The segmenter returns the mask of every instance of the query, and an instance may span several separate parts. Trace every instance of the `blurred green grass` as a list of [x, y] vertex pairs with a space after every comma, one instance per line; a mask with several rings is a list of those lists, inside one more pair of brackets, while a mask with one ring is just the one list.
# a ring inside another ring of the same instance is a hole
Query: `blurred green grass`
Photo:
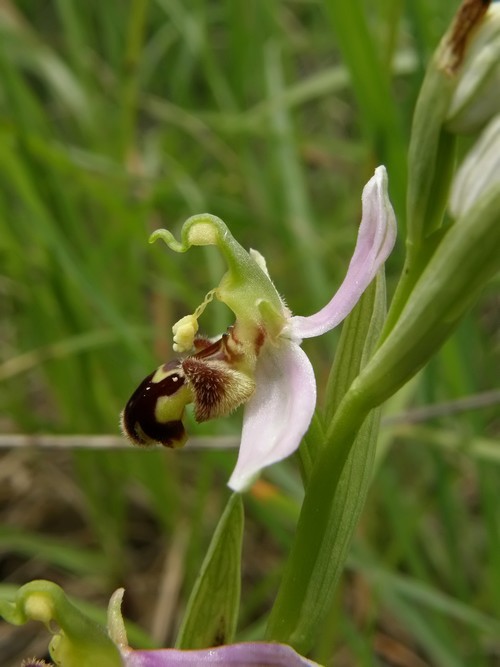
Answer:
[[[263, 251], [277, 286], [294, 312], [308, 314], [320, 307], [341, 281], [356, 237], [362, 187], [378, 163], [386, 163], [402, 238], [404, 229], [405, 161], [412, 111], [426, 62], [458, 3], [427, 0], [337, 3], [333, 0], [219, 0], [170, 0], [6, 2], [0, 4], [0, 426], [2, 433], [116, 433], [119, 412], [137, 383], [170, 354], [170, 327], [177, 318], [194, 308], [224, 270], [220, 259], [208, 249], [183, 257], [147, 244], [148, 234], [161, 225], [176, 231], [187, 216], [206, 210], [223, 218], [243, 245]], [[498, 620], [500, 609], [500, 515], [496, 498], [500, 475], [495, 445], [499, 433], [498, 410], [493, 407], [431, 419], [424, 429], [409, 423], [403, 434], [390, 425], [381, 433], [385, 448], [342, 591], [332, 610], [331, 626], [316, 659], [338, 665], [391, 664], [391, 656], [406, 655], [399, 664], [492, 665], [499, 659]], [[172, 624], [175, 628], [227, 493], [224, 486], [235, 453], [193, 452], [80, 451], [56, 455], [52, 469], [45, 451], [5, 452], [3, 466], [21, 477], [7, 477], [2, 495], [0, 545], [2, 579], [20, 583], [34, 560], [59, 580], [75, 582], [101, 603], [118, 583], [132, 590], [131, 617], [151, 632], [157, 588], [138, 579], [144, 557], [153, 574], [161, 576], [162, 553], [180, 543], [183, 563]], [[288, 462], [265, 475], [283, 491], [255, 492], [248, 499], [241, 638], [259, 637], [290, 541], [301, 495], [294, 464]], [[484, 392], [498, 386], [498, 281], [405, 396], [390, 401], [388, 413]], [[334, 332], [305, 346], [313, 361], [322, 394], [338, 333]], [[197, 435], [237, 433], [237, 418], [190, 428]], [[202, 320], [210, 336], [230, 323], [221, 307]], [[390, 289], [401, 267], [402, 240], [387, 267]], [[172, 639], [172, 629], [157, 633], [157, 639]], [[483, 439], [492, 441], [485, 457]]]

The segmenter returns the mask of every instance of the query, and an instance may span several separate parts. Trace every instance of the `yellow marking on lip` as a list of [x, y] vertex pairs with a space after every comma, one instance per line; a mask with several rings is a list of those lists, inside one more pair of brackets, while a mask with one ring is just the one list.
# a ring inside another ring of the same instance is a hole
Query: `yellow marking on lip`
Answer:
[[174, 369], [171, 368], [167, 370], [164, 369], [164, 366], [160, 366], [155, 372], [151, 379], [151, 383], [158, 383], [162, 381], [168, 377], [175, 374], [179, 374], [180, 376], [181, 369], [174, 368]]
[[193, 400], [191, 388], [186, 384], [179, 381], [179, 390], [168, 396], [159, 396], [156, 402], [154, 410], [154, 417], [158, 423], [164, 424], [170, 421], [181, 421], [183, 416], [185, 406]]

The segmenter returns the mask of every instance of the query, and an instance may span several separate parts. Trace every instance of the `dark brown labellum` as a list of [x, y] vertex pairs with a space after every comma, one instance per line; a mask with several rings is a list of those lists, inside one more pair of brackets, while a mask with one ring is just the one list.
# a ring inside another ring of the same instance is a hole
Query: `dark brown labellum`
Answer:
[[[178, 360], [174, 360], [164, 365], [146, 377], [130, 398], [121, 416], [121, 423], [124, 434], [135, 444], [141, 446], [150, 446], [158, 443], [168, 447], [175, 447], [183, 444], [186, 438], [185, 430], [181, 420], [183, 407], [175, 409], [171, 419], [163, 421], [158, 420], [157, 406], [159, 399], [175, 395], [184, 385], [185, 381], [183, 371]], [[153, 381], [159, 374], [161, 378], [157, 381]]]
[[205, 338], [196, 338], [194, 345], [196, 353], [181, 360], [174, 360], [160, 367], [143, 380], [128, 402], [121, 416], [121, 425], [124, 433], [135, 445], [144, 446], [159, 444], [170, 447], [181, 447], [188, 438], [182, 423], [185, 405], [193, 402], [195, 419], [200, 422], [229, 414], [250, 398], [255, 388], [252, 365], [247, 363], [240, 349], [240, 345], [234, 334], [234, 327], [230, 327], [227, 332], [215, 341]]

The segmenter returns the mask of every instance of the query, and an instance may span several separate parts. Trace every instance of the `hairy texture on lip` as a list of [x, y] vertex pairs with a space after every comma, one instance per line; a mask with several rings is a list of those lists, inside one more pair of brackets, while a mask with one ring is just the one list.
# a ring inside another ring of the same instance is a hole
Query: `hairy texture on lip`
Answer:
[[196, 357], [188, 357], [182, 363], [182, 367], [188, 382], [193, 392], [194, 398], [195, 418], [199, 422], [222, 416], [228, 415], [252, 395], [255, 388], [255, 382], [248, 374], [228, 366], [222, 361], [200, 359]]

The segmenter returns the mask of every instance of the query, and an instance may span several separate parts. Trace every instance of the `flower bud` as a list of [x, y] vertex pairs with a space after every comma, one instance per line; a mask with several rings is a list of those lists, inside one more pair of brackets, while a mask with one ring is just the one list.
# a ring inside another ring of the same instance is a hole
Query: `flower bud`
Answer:
[[457, 84], [449, 105], [447, 120], [447, 129], [452, 132], [460, 134], [472, 133], [480, 129], [500, 110], [500, 102], [498, 94], [500, 87], [500, 4], [493, 3], [490, 7], [473, 33], [470, 37], [464, 53], [464, 58], [459, 70]]
[[[476, 60], [491, 58], [491, 51], [499, 52], [500, 42], [495, 36], [498, 31], [498, 8], [489, 6], [489, 0], [463, 0], [445, 34], [439, 44], [428, 67], [416, 105], [412, 128], [408, 159], [407, 234], [408, 263], [412, 265], [419, 264], [422, 258], [418, 257], [422, 248], [425, 256], [427, 239], [441, 228], [448, 201], [450, 184], [455, 166], [456, 127], [450, 123], [457, 109], [463, 107], [464, 92], [457, 95], [457, 90], [470, 90], [467, 99], [472, 104], [479, 104], [484, 94], [477, 82], [486, 83], [490, 67], [482, 66], [480, 76], [476, 71]], [[483, 111], [482, 118], [488, 120], [488, 114]], [[487, 87], [488, 97], [492, 91]], [[491, 102], [486, 106], [491, 110]]]
[[500, 113], [490, 122], [463, 161], [454, 179], [452, 187], [449, 208], [451, 214], [455, 219], [468, 214], [481, 198], [486, 197], [493, 189], [500, 190]]

